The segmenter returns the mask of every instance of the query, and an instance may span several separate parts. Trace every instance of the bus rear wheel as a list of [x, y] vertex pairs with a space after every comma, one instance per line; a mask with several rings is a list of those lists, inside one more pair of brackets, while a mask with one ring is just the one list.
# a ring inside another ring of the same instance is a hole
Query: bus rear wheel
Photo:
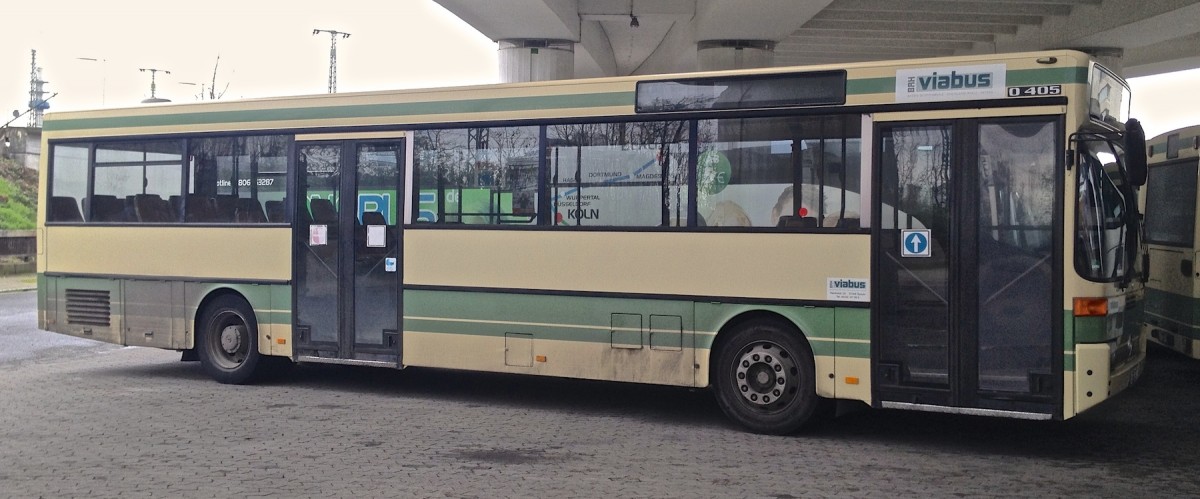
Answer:
[[755, 432], [767, 434], [789, 434], [801, 428], [812, 418], [821, 401], [815, 391], [815, 368], [811, 348], [799, 333], [774, 321], [757, 320], [746, 324], [733, 331], [731, 337], [720, 345], [711, 369], [711, 376], [718, 404], [729, 418]]
[[239, 297], [225, 294], [213, 300], [204, 310], [200, 324], [197, 330], [196, 346], [203, 369], [218, 382], [228, 384], [247, 384], [258, 378], [264, 360], [258, 351], [258, 336], [256, 319], [248, 303]]

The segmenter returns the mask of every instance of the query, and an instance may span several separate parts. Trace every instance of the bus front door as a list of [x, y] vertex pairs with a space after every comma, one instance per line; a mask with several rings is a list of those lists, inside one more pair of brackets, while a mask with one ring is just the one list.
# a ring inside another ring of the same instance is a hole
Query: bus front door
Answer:
[[405, 153], [404, 140], [395, 139], [382, 141], [325, 141], [297, 142], [297, 193], [294, 269], [295, 274], [294, 321], [296, 360], [306, 361], [399, 366], [401, 341], [399, 335], [401, 264], [401, 215], [396, 197], [403, 192], [401, 182]]
[[881, 407], [983, 414], [1000, 413], [1043, 419], [1055, 414], [1063, 396], [1061, 283], [1063, 166], [1060, 121], [1052, 116], [992, 119], [875, 123], [876, 190], [874, 240], [873, 353], [873, 397]]

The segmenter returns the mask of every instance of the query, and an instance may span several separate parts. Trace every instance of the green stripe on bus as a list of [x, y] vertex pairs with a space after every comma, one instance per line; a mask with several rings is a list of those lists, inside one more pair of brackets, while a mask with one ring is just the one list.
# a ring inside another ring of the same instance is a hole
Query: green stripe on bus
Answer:
[[404, 116], [458, 114], [622, 106], [633, 106], [635, 93], [631, 92], [609, 92], [605, 93], [474, 99], [428, 102], [355, 105], [203, 112], [98, 118], [52, 119], [44, 122], [44, 130], [49, 131], [214, 124], [225, 123], [254, 123], [259, 122]]
[[886, 93], [895, 93], [895, 77], [883, 77], [881, 78], [869, 78], [848, 80], [846, 86], [848, 95], [856, 95]]
[[241, 284], [223, 285], [217, 282], [214, 286], [226, 287], [230, 288], [242, 295], [248, 300], [255, 312], [258, 320], [265, 323], [290, 325], [292, 321], [291, 304], [291, 285], [261, 285]]
[[[623, 91], [586, 94], [533, 96], [406, 103], [372, 104], [294, 108], [201, 112], [96, 118], [51, 119], [44, 122], [44, 130], [51, 131], [216, 124], [329, 119], [337, 119], [502, 112], [622, 106], [633, 106], [636, 93]], [[1018, 85], [1087, 83], [1088, 79], [1087, 68], [1055, 68], [1007, 71], [1007, 85]], [[895, 91], [895, 77], [850, 79], [846, 82], [848, 95], [891, 93]]]
[[663, 324], [674, 324], [680, 327], [684, 346], [692, 347], [692, 303], [684, 301], [607, 298], [442, 291], [404, 290], [405, 331], [502, 337], [505, 333], [528, 333], [542, 339], [607, 343], [613, 341], [614, 322], [618, 331], [625, 327], [642, 329], [643, 342], [648, 345], [652, 342], [651, 316], [658, 316], [658, 328]]
[[854, 358], [869, 359], [871, 350], [869, 343], [855, 343], [839, 342], [837, 346], [837, 357], [843, 357]]
[[849, 340], [868, 341], [871, 339], [870, 332], [870, 319], [871, 317], [869, 308], [836, 308], [836, 327], [838, 339]]
[[[773, 312], [798, 324], [808, 332], [815, 355], [869, 358], [869, 309], [856, 309], [722, 304], [663, 299], [645, 299], [441, 291], [405, 290], [404, 295], [405, 316], [404, 329], [413, 332], [498, 337], [511, 333], [532, 334], [541, 339], [603, 343], [611, 343], [615, 337], [641, 327], [643, 345], [654, 345], [667, 338], [663, 325], [679, 328], [683, 346], [709, 350], [716, 336], [715, 330], [732, 318], [746, 312]], [[834, 338], [835, 327], [839, 337]]]
[[1088, 67], [1067, 67], [1063, 68], [1029, 69], [1023, 70], [1011, 70], [1006, 72], [1006, 85], [1013, 86], [1058, 84], [1086, 84], [1089, 80]]
[[1074, 317], [1074, 334], [1075, 344], [1096, 343], [1102, 343], [1110, 340], [1106, 327], [1107, 323], [1107, 317]]

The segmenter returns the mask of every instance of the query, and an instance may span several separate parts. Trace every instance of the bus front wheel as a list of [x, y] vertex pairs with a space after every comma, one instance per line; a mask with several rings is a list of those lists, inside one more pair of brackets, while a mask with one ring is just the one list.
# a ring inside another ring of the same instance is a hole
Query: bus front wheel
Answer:
[[755, 432], [767, 434], [789, 434], [799, 429], [812, 418], [820, 402], [815, 390], [815, 370], [812, 350], [800, 334], [792, 329], [768, 320], [757, 320], [748, 323], [731, 332], [732, 336], [721, 343], [711, 370], [711, 377], [717, 401], [724, 413], [736, 422]]
[[263, 358], [258, 351], [258, 336], [256, 319], [248, 303], [239, 297], [231, 295], [225, 295], [216, 298], [205, 307], [201, 324], [197, 331], [196, 346], [203, 369], [218, 382], [228, 384], [244, 384], [254, 381], [259, 373]]

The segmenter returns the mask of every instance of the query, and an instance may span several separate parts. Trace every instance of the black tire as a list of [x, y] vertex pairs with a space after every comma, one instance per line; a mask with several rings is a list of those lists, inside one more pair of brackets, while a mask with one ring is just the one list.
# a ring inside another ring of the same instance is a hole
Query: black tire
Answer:
[[265, 364], [269, 364], [258, 351], [258, 336], [256, 319], [249, 304], [239, 297], [232, 295], [224, 295], [215, 299], [204, 308], [196, 335], [196, 348], [204, 371], [218, 382], [228, 384], [246, 384], [255, 381], [264, 371]]
[[821, 401], [815, 391], [815, 365], [811, 348], [797, 331], [773, 321], [755, 320], [742, 325], [732, 332], [727, 341], [721, 342], [710, 370], [711, 381], [719, 405], [728, 417], [754, 432], [766, 434], [789, 434], [798, 430], [811, 420]]

